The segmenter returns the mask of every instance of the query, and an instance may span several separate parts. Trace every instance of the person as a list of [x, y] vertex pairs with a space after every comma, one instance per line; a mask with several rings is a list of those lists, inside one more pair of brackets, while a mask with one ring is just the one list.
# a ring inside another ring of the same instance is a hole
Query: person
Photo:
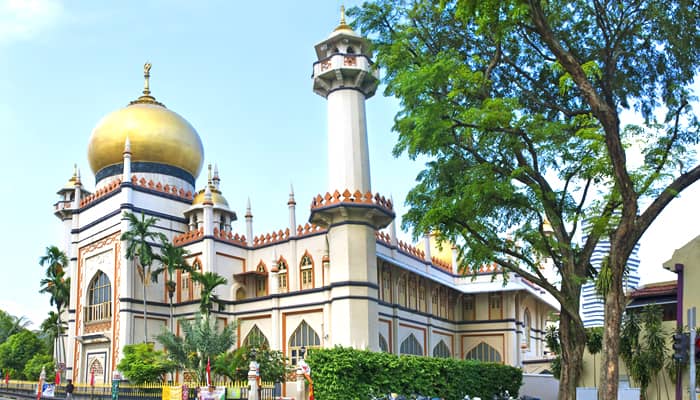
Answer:
[[73, 396], [74, 386], [71, 379], [68, 379], [67, 382], [66, 389], [65, 387], [66, 396], [66, 400], [71, 400]]

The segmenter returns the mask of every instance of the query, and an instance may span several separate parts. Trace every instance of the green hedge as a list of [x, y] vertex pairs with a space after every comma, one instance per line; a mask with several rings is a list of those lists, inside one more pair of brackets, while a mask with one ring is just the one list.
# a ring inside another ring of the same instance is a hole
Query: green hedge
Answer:
[[507, 390], [515, 398], [522, 383], [522, 371], [516, 368], [494, 363], [484, 363], [472, 360], [463, 360], [410, 356], [397, 356], [390, 354], [337, 347], [332, 349], [315, 349], [305, 358], [312, 371], [315, 397], [321, 400], [368, 400], [371, 394], [380, 395], [393, 392], [408, 395], [418, 393], [427, 396], [441, 397], [448, 400], [461, 399], [466, 394], [492, 400], [494, 394]]

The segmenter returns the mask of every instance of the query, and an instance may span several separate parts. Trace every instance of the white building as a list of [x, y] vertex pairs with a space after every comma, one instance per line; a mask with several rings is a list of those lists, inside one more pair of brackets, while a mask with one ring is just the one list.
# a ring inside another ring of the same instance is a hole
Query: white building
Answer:
[[[208, 184], [199, 190], [194, 186], [205, 159], [199, 135], [186, 120], [157, 101], [150, 93], [147, 71], [143, 96], [103, 118], [94, 129], [88, 145], [88, 158], [96, 180], [94, 193], [87, 192], [77, 171], [61, 191], [54, 210], [65, 226], [65, 249], [70, 258], [71, 298], [69, 311], [68, 374], [77, 382], [85, 382], [93, 370], [97, 382], [109, 381], [124, 345], [144, 341], [144, 323], [151, 337], [171, 324], [165, 280], [148, 287], [148, 322], [142, 318], [142, 279], [125, 256], [126, 243], [119, 239], [129, 226], [122, 214], [128, 211], [158, 218], [157, 228], [176, 244], [189, 250], [191, 264], [200, 270], [217, 272], [229, 281], [215, 293], [226, 305], [212, 314], [224, 324], [237, 320], [239, 345], [252, 332], [264, 335], [272, 348], [279, 349], [294, 361], [302, 344], [308, 348], [340, 345], [403, 354], [472, 358], [523, 366], [532, 371], [544, 368], [544, 326], [549, 314], [557, 307], [541, 288], [515, 276], [504, 286], [500, 280], [492, 281], [493, 266], [485, 266], [474, 281], [457, 273], [455, 258], [450, 251], [441, 259], [427, 237], [425, 251], [397, 240], [392, 202], [371, 190], [364, 101], [376, 92], [379, 72], [373, 67], [367, 42], [341, 20], [341, 24], [315, 48], [318, 59], [313, 66], [313, 90], [328, 102], [328, 185], [312, 202], [308, 221], [298, 225], [294, 193], [288, 198], [289, 218], [279, 231], [253, 236], [253, 217], [250, 207], [244, 213], [244, 225], [237, 223], [237, 212], [229, 208], [218, 171], [209, 169]], [[198, 309], [198, 290], [187, 274], [178, 272], [173, 319], [192, 318]]]
[[[580, 306], [580, 314], [585, 328], [594, 327], [600, 327], [604, 326], [604, 300], [601, 296], [597, 294], [594, 282], [587, 282], [582, 286]], [[627, 272], [624, 279], [623, 288], [624, 292], [631, 292], [639, 287], [640, 278], [638, 270], [640, 262], [638, 254], [639, 248], [639, 243], [637, 243], [629, 257], [627, 265]], [[601, 237], [591, 257], [591, 265], [598, 271], [600, 271], [603, 260], [609, 254], [610, 248], [610, 240], [606, 237]], [[590, 229], [589, 221], [585, 221], [582, 227], [583, 233], [582, 243], [585, 243]]]

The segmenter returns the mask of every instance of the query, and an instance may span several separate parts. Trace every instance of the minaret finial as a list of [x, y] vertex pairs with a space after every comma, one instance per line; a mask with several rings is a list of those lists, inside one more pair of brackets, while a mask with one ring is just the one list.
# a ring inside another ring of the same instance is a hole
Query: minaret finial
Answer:
[[152, 66], [152, 64], [148, 62], [147, 61], [144, 65], [144, 81], [145, 79], [143, 93], [145, 96], [149, 96], [151, 92], [150, 91], [149, 83], [150, 75], [150, 70]]
[[340, 20], [340, 25], [344, 25], [346, 24], [345, 17], [345, 9], [344, 5], [341, 5], [340, 8], [341, 15]]
[[212, 165], [210, 164], [208, 164], [208, 185], [212, 185]]

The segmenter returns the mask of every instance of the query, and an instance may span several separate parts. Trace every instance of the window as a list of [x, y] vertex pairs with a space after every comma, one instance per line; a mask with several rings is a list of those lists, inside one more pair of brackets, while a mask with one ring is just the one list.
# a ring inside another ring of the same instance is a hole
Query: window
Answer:
[[389, 270], [385, 264], [384, 269], [382, 273], [382, 300], [388, 302], [392, 302], [391, 289], [391, 274]]
[[440, 303], [440, 307], [439, 316], [442, 318], [447, 318], [448, 316], [447, 308], [448, 298], [447, 288], [445, 287], [441, 287], [439, 293], [440, 291], [440, 297], [439, 299]]
[[313, 277], [314, 279], [314, 268], [313, 261], [311, 257], [307, 251], [301, 259], [300, 266], [301, 286], [301, 290], [314, 288]]
[[447, 318], [452, 321], [456, 320], [455, 319], [454, 313], [455, 307], [455, 299], [454, 294], [450, 291], [448, 295], [447, 312]]
[[246, 292], [244, 288], [239, 288], [236, 292], [236, 300], [242, 300], [246, 298]]
[[451, 358], [451, 352], [444, 340], [440, 340], [438, 344], [434, 347], [433, 352], [433, 357]]
[[484, 342], [481, 342], [475, 347], [465, 355], [465, 359], [473, 359], [478, 360], [484, 362], [501, 362], [501, 356], [499, 352], [495, 349], [489, 345]]
[[417, 288], [415, 276], [408, 279], [408, 306], [413, 309], [417, 309]]
[[258, 265], [256, 271], [260, 274], [256, 276], [256, 297], [267, 296], [267, 272], [265, 264], [261, 261]]
[[431, 291], [432, 308], [431, 310], [432, 314], [437, 315], [438, 311], [438, 306], [439, 302], [438, 297], [438, 290], [439, 289], [435, 288]]
[[502, 293], [489, 293], [489, 319], [493, 320], [496, 319], [502, 319]]
[[304, 321], [302, 321], [295, 331], [291, 334], [289, 341], [289, 352], [291, 365], [297, 365], [300, 354], [301, 347], [306, 347], [307, 353], [311, 348], [320, 348], [320, 338], [312, 328]]
[[251, 346], [269, 348], [269, 341], [260, 329], [255, 324], [246, 337], [243, 342], [243, 346]]
[[110, 280], [104, 272], [98, 271], [90, 283], [88, 290], [88, 306], [86, 307], [85, 318], [85, 322], [93, 322], [107, 320], [111, 319], [111, 287]]
[[192, 296], [191, 289], [191, 280], [189, 272], [184, 272], [184, 270], [181, 274], [181, 297], [183, 301], [186, 301], [191, 300]]
[[400, 277], [398, 283], [398, 301], [399, 305], [404, 306], [406, 306], [406, 278], [404, 277]]
[[278, 262], [278, 270], [279, 288], [279, 292], [282, 293], [288, 292], [288, 267], [286, 261], [281, 257]]
[[390, 353], [388, 344], [386, 340], [382, 334], [380, 332], [379, 337], [379, 346], [381, 351], [384, 352]]
[[420, 311], [425, 312], [427, 311], [426, 292], [425, 282], [421, 279], [419, 284], [418, 291], [418, 307]]
[[[190, 287], [191, 292], [190, 299], [197, 299], [201, 298], [201, 284], [196, 281], [192, 281], [190, 276], [191, 283]], [[200, 260], [196, 259], [192, 264], [193, 270], [197, 271], [198, 273], [202, 273], [202, 265]]]
[[525, 309], [523, 316], [524, 333], [521, 347], [529, 350], [530, 346], [531, 338], [530, 339], [531, 331], [530, 333], [531, 327], [531, 318], [530, 314], [529, 309]]
[[423, 355], [423, 349], [422, 347], [412, 332], [401, 344], [400, 349], [400, 354], [416, 355], [421, 356]]
[[475, 320], [475, 295], [465, 295], [463, 299], [463, 319], [467, 321]]

